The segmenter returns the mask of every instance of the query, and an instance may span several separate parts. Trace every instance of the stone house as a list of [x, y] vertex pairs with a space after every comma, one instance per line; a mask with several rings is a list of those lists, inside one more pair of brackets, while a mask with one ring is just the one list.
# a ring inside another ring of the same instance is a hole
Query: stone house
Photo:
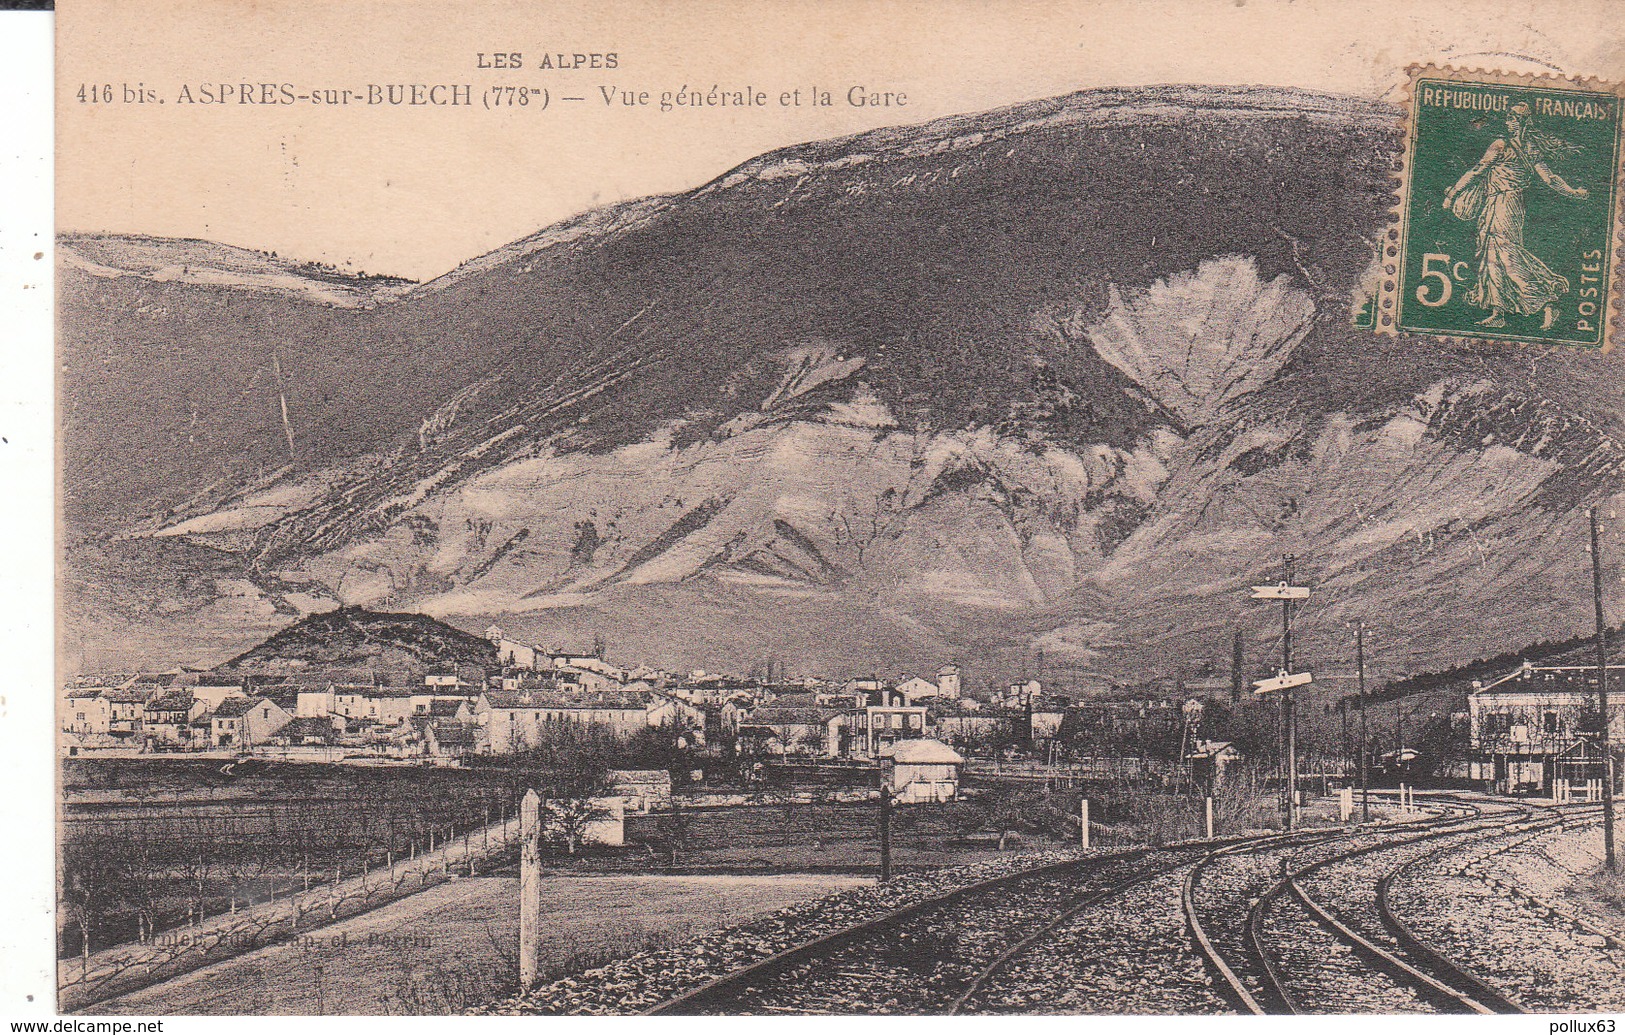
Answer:
[[233, 697], [225, 700], [211, 714], [211, 743], [216, 747], [230, 747], [248, 749], [269, 743], [294, 718], [287, 710], [267, 697]]
[[189, 688], [180, 688], [157, 694], [146, 702], [143, 715], [143, 731], [148, 745], [181, 746], [193, 745], [196, 741], [193, 721], [208, 713], [208, 703], [195, 697]]
[[[1469, 761], [1470, 777], [1492, 783], [1505, 794], [1521, 791], [1549, 791], [1558, 777], [1558, 762], [1572, 755], [1581, 743], [1596, 744], [1600, 730], [1595, 666], [1536, 666], [1526, 663], [1514, 671], [1473, 689], [1468, 695]], [[1614, 747], [1625, 743], [1625, 693], [1610, 694], [1608, 724], [1609, 738]], [[1609, 665], [1610, 687], [1617, 687], [1625, 665]]]
[[754, 709], [738, 718], [735, 732], [740, 752], [748, 754], [836, 757], [847, 753], [851, 736], [851, 726], [845, 721], [850, 713], [847, 709], [800, 704], [787, 705], [777, 702]]
[[65, 699], [61, 726], [64, 731], [81, 735], [104, 735], [109, 732], [111, 719], [110, 703], [104, 695], [112, 688], [98, 687], [79, 687], [69, 691]]

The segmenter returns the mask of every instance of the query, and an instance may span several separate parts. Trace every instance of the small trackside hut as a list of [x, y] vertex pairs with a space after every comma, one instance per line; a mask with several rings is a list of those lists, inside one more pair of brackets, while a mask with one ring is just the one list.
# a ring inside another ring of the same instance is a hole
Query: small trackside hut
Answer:
[[899, 741], [882, 749], [881, 758], [882, 779], [899, 803], [947, 802], [956, 799], [959, 780], [965, 761], [963, 757], [943, 743], [929, 739], [910, 739]]

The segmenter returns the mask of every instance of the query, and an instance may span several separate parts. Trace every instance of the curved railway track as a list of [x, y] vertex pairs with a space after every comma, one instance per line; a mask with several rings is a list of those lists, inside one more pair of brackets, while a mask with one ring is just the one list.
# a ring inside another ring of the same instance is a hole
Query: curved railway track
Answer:
[[[912, 904], [866, 922], [814, 938], [688, 990], [644, 1011], [648, 1014], [852, 1013], [942, 1013], [953, 1009], [1038, 932], [1052, 929], [1058, 918], [1070, 916], [1166, 872], [1189, 864], [1214, 848], [1203, 842], [1121, 852], [1006, 874]], [[1313, 835], [1294, 834], [1228, 840], [1232, 845]]]
[[[1148, 869], [1081, 897], [1071, 906], [1011, 944], [987, 963], [952, 1001], [946, 1012], [950, 1014], [969, 1012], [968, 1007], [988, 990], [996, 978], [1006, 973], [1014, 962], [1055, 936], [1057, 932], [1080, 918], [1091, 909], [1159, 879], [1194, 867], [1196, 859], [1186, 858]], [[1219, 850], [1228, 851], [1254, 851], [1291, 844], [1312, 844], [1342, 836], [1343, 832], [1339, 831], [1309, 831], [1266, 836], [1239, 841]], [[1202, 855], [1209, 854], [1215, 849], [1207, 845]]]
[[[866, 922], [808, 940], [674, 996], [645, 1011], [650, 1014], [853, 1013], [956, 1013], [977, 1005], [974, 1000], [1016, 960], [1042, 944], [1070, 922], [1136, 888], [1191, 867], [1216, 852], [1255, 852], [1313, 845], [1346, 837], [1346, 831], [1335, 829], [1266, 835], [1135, 850], [1041, 867], [998, 877], [907, 906]], [[1424, 827], [1441, 820], [1422, 819], [1391, 829]]]
[[[1196, 894], [1209, 860], [1192, 869], [1185, 886], [1186, 917], [1194, 941], [1233, 1002], [1249, 1013], [1374, 1012], [1524, 1012], [1515, 1000], [1405, 929], [1388, 904], [1388, 888], [1410, 868], [1464, 846], [1511, 837], [1503, 848], [1569, 821], [1574, 814], [1545, 807], [1525, 807], [1510, 825], [1502, 813], [1481, 819], [1414, 825], [1405, 836], [1371, 839], [1328, 856], [1310, 860], [1281, 858], [1281, 875], [1261, 882], [1256, 871], [1240, 885], [1224, 889], [1205, 919]], [[1384, 870], [1380, 878], [1358, 872], [1374, 865]], [[1398, 865], [1381, 860], [1396, 853], [1402, 857]]]
[[[1485, 1001], [1494, 1003], [1501, 1012], [1516, 1013], [1532, 1012], [1515, 996], [1501, 989], [1470, 966], [1452, 957], [1419, 935], [1399, 914], [1393, 904], [1393, 887], [1414, 870], [1433, 863], [1452, 849], [1451, 845], [1442, 845], [1431, 849], [1388, 871], [1375, 884], [1373, 905], [1383, 927], [1403, 951], [1458, 988], [1469, 990]], [[1507, 833], [1521, 834], [1498, 848], [1497, 853], [1509, 850], [1530, 838], [1578, 820], [1585, 826], [1600, 823], [1600, 810], [1592, 806], [1577, 806], [1562, 811], [1558, 818]]]
[[1550, 830], [1574, 817], [1571, 811], [1431, 796], [1423, 800], [1447, 813], [1373, 828], [1315, 830], [1130, 850], [1005, 874], [909, 905], [876, 918], [808, 940], [680, 993], [644, 1011], [648, 1014], [935, 1014], [1089, 1010], [1097, 1002], [1086, 988], [1091, 974], [1133, 986], [1144, 1008], [1188, 1012], [1517, 1012], [1520, 1004], [1416, 936], [1395, 917], [1387, 892], [1412, 868], [1460, 847]]

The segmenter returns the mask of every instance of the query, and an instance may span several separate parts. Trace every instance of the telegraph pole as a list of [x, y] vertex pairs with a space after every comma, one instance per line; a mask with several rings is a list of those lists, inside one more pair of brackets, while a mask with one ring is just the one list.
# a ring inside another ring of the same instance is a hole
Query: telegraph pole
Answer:
[[1340, 776], [1346, 780], [1347, 775], [1348, 763], [1353, 760], [1352, 747], [1350, 742], [1348, 709], [1346, 696], [1339, 699], [1338, 706], [1341, 730], [1341, 755]]
[[1369, 742], [1365, 702], [1365, 672], [1363, 648], [1363, 619], [1357, 625], [1356, 653], [1358, 698], [1360, 719], [1359, 774], [1362, 797], [1362, 823], [1370, 823], [1368, 769], [1367, 757]]
[[[1285, 712], [1287, 736], [1287, 831], [1297, 827], [1297, 771], [1295, 697], [1289, 692], [1283, 695], [1283, 707]], [[1291, 655], [1291, 621], [1293, 600], [1289, 597], [1282, 598], [1283, 633], [1283, 670], [1288, 673], [1292, 672]], [[1285, 572], [1287, 584], [1291, 585], [1293, 581], [1295, 556], [1288, 554], [1285, 558]]]
[[1233, 634], [1231, 668], [1232, 685], [1231, 690], [1232, 703], [1239, 703], [1245, 683], [1244, 670], [1244, 651], [1243, 632], [1238, 625]]
[[891, 877], [891, 790], [883, 781], [880, 792], [880, 883], [888, 883]]
[[1603, 802], [1605, 866], [1611, 873], [1617, 869], [1615, 846], [1613, 788], [1614, 777], [1609, 736], [1609, 715], [1606, 629], [1603, 608], [1601, 560], [1597, 512], [1594, 506], [1589, 512], [1589, 518], [1596, 631], [1595, 638], [1600, 725], [1599, 742], [1604, 765]]

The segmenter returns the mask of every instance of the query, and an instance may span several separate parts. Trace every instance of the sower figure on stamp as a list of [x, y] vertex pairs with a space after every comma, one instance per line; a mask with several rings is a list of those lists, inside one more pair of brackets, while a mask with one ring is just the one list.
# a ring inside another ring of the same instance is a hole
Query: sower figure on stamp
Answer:
[[1506, 120], [1507, 136], [1492, 142], [1482, 158], [1447, 191], [1442, 204], [1460, 219], [1477, 221], [1476, 282], [1468, 297], [1474, 305], [1491, 311], [1489, 316], [1478, 322], [1481, 327], [1505, 327], [1505, 314], [1530, 315], [1542, 313], [1542, 329], [1550, 328], [1556, 316], [1556, 300], [1570, 290], [1567, 278], [1554, 272], [1524, 246], [1526, 207], [1523, 193], [1536, 176], [1555, 192], [1577, 200], [1589, 197], [1587, 189], [1572, 187], [1546, 165], [1547, 158], [1575, 155], [1579, 149], [1532, 126], [1530, 105], [1520, 102], [1511, 107]]

